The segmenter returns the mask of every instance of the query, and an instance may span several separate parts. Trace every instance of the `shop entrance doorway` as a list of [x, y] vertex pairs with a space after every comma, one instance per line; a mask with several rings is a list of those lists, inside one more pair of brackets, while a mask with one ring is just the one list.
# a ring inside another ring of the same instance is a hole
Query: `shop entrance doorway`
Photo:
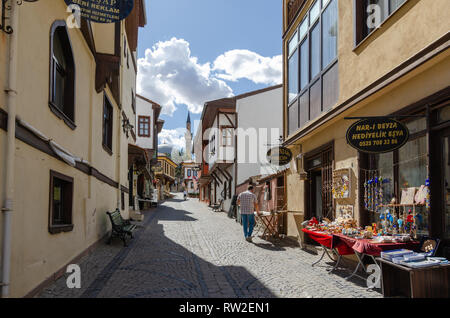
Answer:
[[310, 194], [311, 200], [311, 213], [310, 218], [315, 217], [319, 220], [323, 218], [323, 214], [322, 191], [322, 169], [317, 169], [312, 171], [311, 172], [311, 196]]
[[[323, 218], [333, 219], [334, 207], [332, 196], [332, 176], [334, 153], [333, 143], [330, 143], [311, 152], [305, 155], [305, 169], [308, 174], [308, 179], [305, 184], [305, 220], [308, 220], [314, 217], [320, 222]], [[305, 241], [308, 244], [313, 244], [313, 241], [306, 237]]]

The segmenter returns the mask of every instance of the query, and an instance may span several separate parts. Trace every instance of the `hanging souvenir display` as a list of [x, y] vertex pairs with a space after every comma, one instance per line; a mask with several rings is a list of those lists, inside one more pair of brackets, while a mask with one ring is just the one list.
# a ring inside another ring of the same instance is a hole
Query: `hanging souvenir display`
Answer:
[[426, 205], [426, 209], [429, 210], [430, 208], [430, 196], [431, 198], [430, 191], [430, 178], [427, 178], [425, 182], [426, 188], [426, 197], [425, 201]]
[[351, 170], [349, 169], [341, 169], [333, 171], [333, 182], [332, 180], [333, 186], [332, 188], [333, 198], [336, 199], [350, 198], [351, 184]]

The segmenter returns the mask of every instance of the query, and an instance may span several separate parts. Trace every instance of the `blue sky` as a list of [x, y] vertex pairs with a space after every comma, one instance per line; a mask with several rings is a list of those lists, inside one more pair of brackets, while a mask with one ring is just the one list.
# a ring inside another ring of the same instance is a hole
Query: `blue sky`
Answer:
[[163, 113], [161, 117], [165, 122], [163, 134], [160, 135], [160, 142], [172, 143], [181, 146], [184, 142], [182, 136], [188, 109], [190, 109], [192, 121], [198, 120], [204, 102], [210, 100], [239, 94], [277, 84], [281, 82], [282, 22], [282, 0], [147, 0], [147, 27], [140, 29], [139, 38], [138, 57], [139, 61], [138, 92], [163, 106]]

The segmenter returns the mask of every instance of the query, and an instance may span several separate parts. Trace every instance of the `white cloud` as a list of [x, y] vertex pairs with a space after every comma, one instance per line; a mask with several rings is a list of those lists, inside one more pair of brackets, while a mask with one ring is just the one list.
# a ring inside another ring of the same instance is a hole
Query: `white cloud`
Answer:
[[282, 83], [282, 56], [280, 55], [272, 57], [264, 57], [254, 52], [247, 50], [232, 50], [220, 55], [215, 61], [212, 70], [220, 72], [216, 76], [222, 79], [230, 81], [237, 81], [240, 79], [247, 79], [258, 84], [276, 85]]
[[186, 131], [186, 128], [179, 128], [175, 129], [162, 129], [162, 130], [158, 135], [160, 143], [161, 144], [165, 144], [173, 146], [176, 148], [180, 149], [184, 149], [185, 147], [185, 139], [184, 135]]
[[232, 89], [228, 86], [224, 80], [215, 77], [211, 72], [211, 68], [210, 63], [200, 64], [197, 58], [192, 56], [188, 42], [182, 39], [172, 38], [171, 40], [163, 42], [159, 42], [151, 49], [147, 49], [145, 53], [145, 58], [138, 59], [138, 70], [137, 87], [138, 93], [148, 97], [156, 101], [163, 106], [162, 113], [168, 115], [172, 116], [177, 109], [176, 104], [185, 104], [192, 113], [201, 113], [204, 102], [211, 100], [232, 96]]

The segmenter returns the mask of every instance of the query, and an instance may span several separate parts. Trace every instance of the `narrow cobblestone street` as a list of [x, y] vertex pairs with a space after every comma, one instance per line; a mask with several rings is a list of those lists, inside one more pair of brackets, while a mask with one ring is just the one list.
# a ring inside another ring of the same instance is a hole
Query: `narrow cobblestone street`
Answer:
[[245, 241], [240, 225], [223, 213], [212, 212], [208, 207], [194, 199], [183, 201], [180, 195], [145, 213], [145, 219], [135, 232], [135, 237], [125, 249], [119, 239], [114, 239], [112, 245], [102, 244], [80, 261], [82, 289], [70, 289], [66, 287], [66, 276], [62, 277], [51, 286], [44, 290], [38, 297], [127, 297], [134, 298], [145, 297], [204, 298], [269, 297], [383, 297], [378, 291], [367, 291], [362, 280], [346, 281], [349, 271], [341, 269], [331, 275], [326, 271], [330, 264], [323, 261], [314, 267], [310, 266], [319, 256], [302, 250], [297, 246], [284, 240], [273, 243], [255, 236], [252, 244]]

